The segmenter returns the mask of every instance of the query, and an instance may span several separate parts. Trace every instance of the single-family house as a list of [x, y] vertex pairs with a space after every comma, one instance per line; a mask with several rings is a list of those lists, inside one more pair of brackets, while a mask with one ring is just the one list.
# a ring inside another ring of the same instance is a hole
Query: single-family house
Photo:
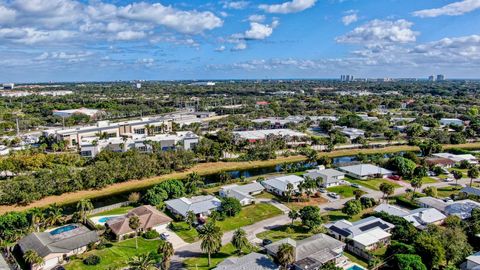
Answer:
[[460, 192], [461, 193], [465, 193], [467, 195], [471, 195], [480, 197], [480, 188], [467, 186], [463, 188]]
[[379, 177], [381, 178], [389, 176], [393, 174], [393, 172], [375, 165], [369, 164], [357, 164], [359, 165], [354, 165], [342, 167], [337, 168], [341, 171], [345, 172], [347, 175], [357, 179], [362, 179], [375, 178]]
[[137, 229], [141, 232], [152, 230], [160, 231], [166, 229], [172, 220], [171, 218], [159, 211], [154, 207], [150, 205], [145, 205], [133, 209], [128, 212], [125, 216], [117, 217], [107, 220], [106, 225], [116, 237], [119, 240], [125, 239], [125, 237], [130, 235], [134, 233], [134, 230], [130, 228], [129, 223], [129, 219], [134, 216], [138, 216], [140, 223], [140, 227]]
[[374, 216], [354, 222], [350, 222], [346, 220], [341, 220], [325, 225], [330, 235], [339, 240], [347, 242], [347, 249], [360, 256], [369, 259], [370, 257], [370, 251], [372, 251], [387, 245], [390, 243], [391, 234], [390, 233], [394, 226], [394, 225]]
[[254, 195], [257, 195], [263, 192], [264, 188], [260, 183], [256, 182], [252, 182], [252, 183], [244, 185], [239, 185], [235, 184], [222, 187], [219, 192], [220, 197], [232, 197], [238, 199], [242, 205], [247, 205], [255, 203], [255, 199]]
[[298, 192], [298, 187], [300, 183], [304, 181], [304, 178], [294, 175], [287, 175], [285, 176], [280, 176], [271, 178], [264, 181], [262, 181], [262, 184], [268, 192], [278, 195], [283, 196], [285, 196], [288, 189], [289, 184], [293, 185], [292, 186], [292, 192]]
[[188, 212], [192, 211], [197, 217], [201, 218], [207, 216], [214, 210], [218, 210], [221, 205], [221, 201], [217, 198], [210, 195], [204, 196], [197, 196], [189, 198], [184, 197], [176, 199], [165, 201], [166, 208], [174, 214], [179, 215], [185, 218], [187, 216]]
[[451, 125], [458, 126], [463, 126], [464, 124], [465, 123], [461, 120], [456, 118], [441, 118], [440, 120], [440, 124], [443, 126], [447, 126]]
[[401, 217], [408, 221], [418, 229], [425, 229], [429, 224], [433, 224], [438, 225], [442, 224], [446, 216], [438, 210], [434, 208], [420, 208], [412, 210], [407, 210], [394, 205], [386, 204], [381, 204], [374, 209], [375, 212], [384, 212], [390, 215], [395, 216]]
[[431, 156], [449, 159], [456, 163], [457, 164], [461, 163], [462, 161], [466, 161], [471, 164], [478, 164], [478, 161], [476, 157], [470, 154], [460, 154], [442, 153], [436, 153]]
[[278, 250], [281, 245], [286, 243], [292, 245], [295, 251], [295, 261], [293, 265], [294, 269], [299, 270], [315, 270], [320, 269], [324, 265], [331, 262], [338, 264], [342, 262], [343, 252], [346, 244], [325, 234], [317, 234], [308, 238], [297, 241], [290, 238], [286, 238], [265, 246], [267, 254], [276, 258]]
[[34, 232], [27, 235], [18, 242], [18, 247], [21, 253], [24, 254], [28, 251], [31, 250], [35, 251], [44, 261], [42, 265], [32, 265], [32, 270], [46, 270], [51, 269], [65, 261], [69, 257], [83, 253], [87, 250], [87, 246], [92, 243], [98, 242], [99, 238], [96, 231], [89, 230], [88, 228], [81, 224], [74, 223], [76, 224], [69, 224], [50, 231], [40, 232]]
[[267, 256], [263, 254], [253, 252], [241, 257], [231, 257], [226, 259], [218, 264], [214, 270], [276, 270], [280, 269], [278, 265], [274, 262]]
[[345, 173], [334, 169], [325, 169], [321, 170], [310, 170], [302, 176], [305, 178], [305, 177], [309, 177], [313, 179], [322, 179], [322, 184], [324, 187], [328, 187], [335, 186], [339, 185], [344, 178], [345, 177]]
[[446, 216], [455, 215], [462, 219], [466, 219], [470, 217], [471, 213], [474, 208], [480, 208], [480, 203], [469, 199], [456, 201], [444, 201], [440, 199], [431, 197], [422, 197], [417, 199], [417, 201], [420, 206], [426, 208], [434, 208], [441, 212]]
[[365, 132], [362, 130], [354, 128], [342, 127], [340, 130], [341, 133], [346, 136], [351, 140], [353, 140], [359, 137], [364, 137]]
[[440, 167], [448, 169], [448, 168], [452, 168], [456, 163], [456, 162], [452, 160], [447, 158], [437, 157], [430, 157], [425, 159], [426, 164], [430, 167], [440, 166]]
[[461, 268], [463, 269], [468, 270], [480, 270], [480, 251], [471, 255], [466, 258], [465, 268]]
[[289, 129], [263, 129], [261, 130], [234, 131], [232, 133], [236, 142], [245, 142], [254, 143], [258, 141], [263, 141], [274, 138], [279, 138], [285, 141], [287, 145], [291, 146], [295, 146], [309, 144], [309, 137], [307, 134], [296, 131]]

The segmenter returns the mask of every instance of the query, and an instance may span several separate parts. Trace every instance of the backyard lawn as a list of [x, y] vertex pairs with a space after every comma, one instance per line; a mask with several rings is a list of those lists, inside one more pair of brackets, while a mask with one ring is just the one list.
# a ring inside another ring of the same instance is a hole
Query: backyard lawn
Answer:
[[[101, 249], [103, 250], [94, 250], [83, 254], [78, 257], [78, 259], [73, 260], [64, 267], [68, 270], [89, 270], [120, 269], [125, 266], [129, 258], [149, 252], [156, 253], [157, 247], [158, 249], [159, 240], [146, 240], [139, 236], [138, 241], [138, 249], [135, 248], [135, 239], [131, 239], [119, 242], [112, 243], [112, 247]], [[98, 255], [101, 259], [100, 264], [93, 266], [87, 266], [81, 260], [89, 255]]]
[[387, 180], [388, 179], [378, 178], [365, 180], [361, 180], [348, 178], [347, 181], [360, 185], [373, 190], [380, 190], [379, 188], [382, 183], [387, 183], [392, 184], [397, 188], [401, 187], [401, 186], [393, 181]]
[[[199, 270], [206, 270], [215, 268], [217, 264], [218, 264], [227, 258], [233, 256], [237, 256], [236, 251], [232, 244], [228, 243], [227, 245], [222, 246], [219, 252], [211, 255], [211, 267], [208, 266], [208, 258], [206, 254], [203, 254], [199, 257], [186, 259], [183, 263], [186, 269]], [[250, 251], [245, 250], [243, 254], [246, 254]]]
[[440, 197], [450, 197], [451, 194], [457, 195], [460, 191], [462, 188], [461, 186], [448, 186], [446, 187], [441, 187], [437, 188], [437, 196]]
[[372, 211], [372, 209], [366, 209], [364, 210], [358, 214], [353, 216], [349, 216], [341, 211], [342, 210], [337, 210], [329, 211], [323, 214], [322, 216], [325, 223], [330, 222], [334, 222], [338, 220], [345, 219], [351, 221], [356, 221], [360, 220], [363, 215]]
[[308, 200], [304, 201], [296, 201], [295, 197], [291, 199], [290, 202], [287, 203], [286, 201], [280, 199], [279, 201], [280, 201], [289, 208], [293, 210], [297, 210], [297, 211], [306, 206], [317, 206], [320, 204], [322, 204], [328, 202], [328, 200], [321, 196], [316, 197], [314, 196], [315, 197], [310, 197]]
[[354, 254], [350, 253], [346, 251], [344, 251], [343, 254], [345, 256], [351, 261], [367, 269], [369, 263], [362, 258]]
[[[307, 231], [304, 227], [300, 225], [300, 222], [295, 222], [293, 226], [287, 225], [280, 226], [276, 228], [262, 232], [256, 235], [257, 238], [262, 239], [268, 239], [274, 242], [288, 237], [294, 240], [302, 240], [314, 234]], [[291, 228], [291, 230], [288, 229]]]
[[349, 198], [354, 196], [354, 191], [358, 189], [348, 185], [339, 185], [341, 186], [336, 186], [327, 188], [328, 191], [330, 192], [334, 192], [340, 195], [341, 195], [342, 198]]
[[128, 213], [128, 211], [129, 211], [135, 207], [132, 206], [126, 206], [118, 208], [117, 208], [110, 210], [102, 212], [89, 216], [90, 217], [106, 216], [111, 215], [122, 215]]
[[[250, 225], [266, 219], [274, 217], [283, 214], [283, 212], [274, 206], [270, 204], [266, 203], [260, 203], [244, 207], [240, 213], [237, 216], [228, 218], [222, 221], [217, 221], [217, 225], [225, 232], [237, 229], [238, 228]], [[188, 225], [184, 222], [173, 222], [173, 229], [176, 233], [179, 236], [185, 241], [190, 243], [194, 242], [198, 240], [198, 234], [195, 228], [188, 229]]]

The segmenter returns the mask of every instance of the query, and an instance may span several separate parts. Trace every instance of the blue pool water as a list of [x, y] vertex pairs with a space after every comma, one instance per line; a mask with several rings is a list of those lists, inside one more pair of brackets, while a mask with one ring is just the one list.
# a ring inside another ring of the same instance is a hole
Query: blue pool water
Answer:
[[69, 225], [61, 227], [60, 227], [50, 232], [51, 235], [55, 235], [59, 234], [76, 229], [77, 227], [78, 229], [78, 226], [73, 224]]
[[98, 222], [103, 223], [105, 223], [109, 220], [115, 217], [103, 217], [99, 219]]
[[363, 270], [365, 269], [356, 265], [354, 265], [350, 267], [346, 270]]

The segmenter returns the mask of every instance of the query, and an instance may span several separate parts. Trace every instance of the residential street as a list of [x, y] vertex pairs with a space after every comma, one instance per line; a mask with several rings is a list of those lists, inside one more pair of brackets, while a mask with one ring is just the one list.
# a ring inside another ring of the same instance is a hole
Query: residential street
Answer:
[[[257, 234], [276, 227], [287, 224], [291, 221], [286, 214], [261, 221], [257, 223], [242, 228], [246, 231], [248, 239], [252, 242], [257, 243], [260, 241], [256, 237]], [[203, 253], [200, 248], [200, 241], [183, 246], [176, 250], [172, 260], [171, 269], [182, 269], [182, 261], [188, 258], [199, 256]], [[344, 203], [352, 199], [353, 198], [347, 198], [345, 199], [340, 199], [319, 205], [322, 212], [340, 209], [342, 208]], [[366, 196], [377, 199], [381, 199], [383, 196], [382, 192], [369, 189], [362, 187], [361, 189], [367, 192]], [[422, 189], [430, 186], [439, 187], [443, 187], [455, 184], [454, 183], [444, 182], [436, 182], [438, 183], [423, 184]], [[222, 244], [227, 244], [232, 240], [233, 231], [224, 233], [222, 240]], [[407, 185], [396, 189], [394, 195], [398, 195], [406, 193], [406, 189], [411, 188]], [[463, 186], [469, 183], [470, 179], [464, 178], [458, 181], [458, 184]], [[280, 209], [284, 209], [285, 205], [281, 205]], [[272, 203], [269, 200], [268, 203]]]

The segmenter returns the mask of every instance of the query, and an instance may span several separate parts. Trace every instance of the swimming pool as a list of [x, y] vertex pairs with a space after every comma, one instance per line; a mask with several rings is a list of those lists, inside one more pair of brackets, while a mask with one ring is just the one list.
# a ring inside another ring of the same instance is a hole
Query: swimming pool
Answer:
[[77, 228], [78, 228], [78, 226], [74, 224], [70, 224], [72, 225], [69, 225], [61, 227], [55, 229], [50, 232], [51, 235], [56, 235], [69, 231], [73, 230]]
[[357, 265], [352, 265], [354, 266], [350, 266], [350, 267], [346, 269], [349, 270], [363, 270], [365, 269]]
[[112, 216], [114, 217], [103, 217], [98, 220], [98, 222], [102, 223], [106, 223], [107, 221], [116, 217], [117, 216]]

